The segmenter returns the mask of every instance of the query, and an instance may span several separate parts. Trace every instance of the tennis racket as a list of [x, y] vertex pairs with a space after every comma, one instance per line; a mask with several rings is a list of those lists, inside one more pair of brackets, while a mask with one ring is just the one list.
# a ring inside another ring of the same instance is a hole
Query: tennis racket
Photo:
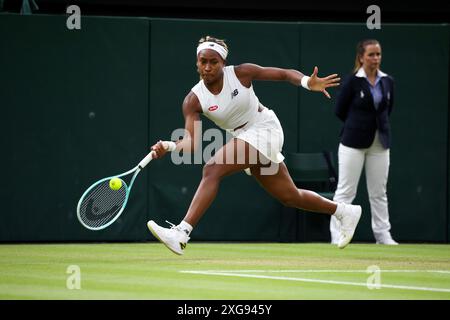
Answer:
[[[139, 173], [155, 156], [155, 151], [151, 151], [137, 166], [128, 171], [115, 176], [107, 177], [100, 180], [91, 185], [84, 193], [79, 200], [77, 207], [77, 217], [81, 224], [88, 229], [93, 230], [100, 230], [107, 227], [117, 220], [124, 210], [128, 200], [131, 189], [136, 178]], [[117, 178], [121, 180], [122, 184], [118, 190], [112, 190], [108, 182], [113, 178]], [[132, 175], [128, 186], [122, 178]]]

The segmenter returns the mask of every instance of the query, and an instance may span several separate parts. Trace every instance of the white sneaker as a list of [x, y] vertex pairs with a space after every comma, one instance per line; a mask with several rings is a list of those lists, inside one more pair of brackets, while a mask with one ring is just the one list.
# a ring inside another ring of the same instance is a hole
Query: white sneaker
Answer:
[[386, 235], [388, 236], [381, 237], [376, 240], [376, 244], [389, 245], [399, 245], [399, 243], [392, 239], [391, 235]]
[[330, 229], [331, 243], [333, 245], [337, 245], [340, 238], [340, 222], [335, 216], [331, 216], [329, 228]]
[[353, 237], [356, 228], [361, 216], [362, 210], [361, 206], [357, 205], [345, 205], [344, 214], [343, 212], [342, 217], [340, 220], [341, 224], [340, 233], [340, 237], [338, 243], [338, 247], [341, 249], [345, 248], [349, 244]]
[[333, 231], [335, 232], [331, 232], [331, 244], [333, 245], [337, 245], [339, 241], [340, 237], [340, 231]]
[[149, 220], [147, 225], [152, 234], [160, 241], [165, 244], [167, 248], [168, 248], [173, 252], [179, 255], [184, 255], [184, 250], [189, 239], [188, 235], [179, 227], [172, 224], [171, 228], [165, 228], [158, 226], [153, 220]]

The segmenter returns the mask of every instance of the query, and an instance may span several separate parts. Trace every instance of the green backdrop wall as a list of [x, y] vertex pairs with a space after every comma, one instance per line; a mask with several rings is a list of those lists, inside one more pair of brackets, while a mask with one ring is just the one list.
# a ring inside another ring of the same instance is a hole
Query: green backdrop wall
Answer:
[[144, 174], [137, 182], [127, 212], [126, 219], [120, 219], [110, 230], [94, 233], [83, 228], [76, 218], [76, 203], [89, 184], [105, 176], [121, 172], [134, 165], [148, 152], [148, 79], [149, 21], [145, 19], [113, 19], [101, 18], [83, 19], [82, 30], [70, 32], [66, 27], [66, 18], [57, 16], [36, 16], [0, 15], [1, 68], [0, 77], [2, 116], [2, 161], [7, 183], [2, 186], [2, 202], [6, 204], [1, 212], [3, 222], [0, 228], [0, 240], [5, 241], [89, 240], [93, 239], [116, 240], [133, 240], [145, 236], [140, 227], [147, 219], [141, 214], [149, 212], [146, 198], [147, 182]]
[[[383, 70], [393, 76], [396, 82], [396, 100], [392, 116], [393, 140], [388, 192], [393, 236], [400, 241], [420, 241], [447, 242], [450, 229], [448, 215], [449, 180], [448, 165], [449, 131], [448, 96], [449, 28], [445, 25], [383, 25], [381, 30], [368, 30], [364, 24], [295, 23], [95, 17], [83, 17], [81, 30], [67, 30], [65, 16], [29, 16], [2, 14], [0, 18], [0, 104], [2, 108], [2, 163], [6, 176], [1, 192], [4, 208], [1, 212], [0, 241], [145, 241], [154, 239], [146, 229], [146, 221], [151, 218], [162, 224], [167, 220], [177, 223], [183, 218], [201, 178], [203, 163], [174, 165], [169, 157], [151, 163], [138, 177], [128, 205], [121, 218], [106, 230], [95, 232], [86, 230], [78, 223], [75, 210], [78, 199], [86, 188], [97, 179], [125, 171], [136, 165], [156, 140], [170, 138], [173, 131], [184, 126], [181, 108], [182, 100], [198, 80], [195, 63], [195, 47], [200, 36], [211, 35], [225, 38], [230, 48], [228, 65], [250, 62], [262, 65], [298, 69], [309, 74], [317, 64], [320, 75], [338, 73], [343, 76], [351, 72], [356, 41], [368, 37], [380, 39], [383, 49]], [[239, 173], [224, 180], [217, 198], [192, 235], [193, 240], [297, 241], [291, 234], [317, 234], [313, 237], [301, 237], [305, 241], [328, 240], [327, 216], [308, 213], [288, 213], [249, 176]], [[276, 111], [285, 131], [284, 153], [295, 152], [337, 151], [341, 124], [334, 115], [333, 108], [338, 89], [330, 90], [332, 99], [280, 82], [254, 82], [254, 88], [262, 103]], [[355, 201], [363, 206], [364, 213], [354, 241], [373, 241], [370, 225], [370, 209], [363, 175]], [[203, 119], [203, 132], [214, 127], [209, 120]], [[306, 219], [313, 219], [316, 223], [307, 223]]]

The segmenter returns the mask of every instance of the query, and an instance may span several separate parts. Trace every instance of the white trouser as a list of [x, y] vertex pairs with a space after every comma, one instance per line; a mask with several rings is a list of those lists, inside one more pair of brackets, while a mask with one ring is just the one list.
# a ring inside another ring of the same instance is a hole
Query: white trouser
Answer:
[[[355, 149], [339, 144], [338, 154], [339, 176], [337, 189], [333, 201], [351, 204], [356, 195], [357, 189], [363, 166], [365, 166], [365, 171], [369, 198], [371, 210], [371, 225], [375, 238], [378, 239], [390, 234], [390, 230], [391, 226], [389, 221], [388, 202], [386, 191], [390, 159], [389, 149], [384, 149], [379, 140], [377, 130], [374, 141], [370, 147], [365, 149]], [[339, 233], [339, 221], [332, 215], [330, 222], [331, 239], [334, 244], [338, 241]]]

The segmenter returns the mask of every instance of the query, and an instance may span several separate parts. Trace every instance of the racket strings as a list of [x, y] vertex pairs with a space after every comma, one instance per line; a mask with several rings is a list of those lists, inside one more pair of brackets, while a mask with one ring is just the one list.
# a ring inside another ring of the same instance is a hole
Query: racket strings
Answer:
[[80, 218], [86, 225], [92, 228], [98, 228], [105, 225], [116, 217], [116, 215], [120, 213], [126, 201], [126, 193], [127, 185], [122, 181], [122, 187], [118, 190], [112, 190], [109, 186], [109, 179], [100, 183], [87, 193], [81, 203], [80, 208]]

